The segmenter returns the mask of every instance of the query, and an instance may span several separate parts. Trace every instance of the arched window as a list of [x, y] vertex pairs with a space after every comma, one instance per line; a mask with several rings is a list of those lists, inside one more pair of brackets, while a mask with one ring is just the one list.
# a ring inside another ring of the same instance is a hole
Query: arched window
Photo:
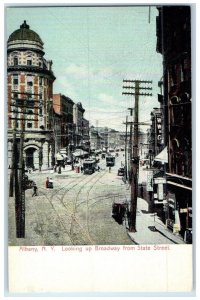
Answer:
[[170, 100], [171, 104], [173, 105], [174, 104], [178, 104], [180, 102], [180, 98], [176, 96], [173, 96]]
[[180, 145], [179, 141], [175, 138], [171, 141], [172, 147], [176, 152], [179, 148], [180, 146]]
[[171, 114], [171, 124], [175, 126], [179, 126], [183, 124], [183, 108], [181, 104], [181, 98], [177, 97], [178, 96], [174, 96], [170, 99], [171, 107], [170, 106]]

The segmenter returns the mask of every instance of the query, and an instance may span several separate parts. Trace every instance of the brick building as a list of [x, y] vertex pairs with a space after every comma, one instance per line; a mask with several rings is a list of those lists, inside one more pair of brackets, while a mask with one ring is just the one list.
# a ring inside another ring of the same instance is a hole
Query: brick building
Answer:
[[56, 150], [56, 154], [61, 148], [66, 148], [67, 153], [68, 152], [70, 151], [70, 147], [73, 143], [74, 130], [73, 117], [73, 109], [74, 103], [70, 98], [65, 96], [66, 95], [58, 94], [54, 94], [53, 97], [53, 106], [54, 114], [58, 114], [60, 117], [60, 128], [58, 128], [59, 134], [55, 131], [55, 138]]
[[162, 107], [164, 108], [164, 115], [165, 125], [164, 130], [165, 134], [164, 139], [168, 149], [168, 164], [166, 176], [167, 180], [167, 193], [168, 205], [167, 218], [168, 226], [179, 231], [184, 236], [192, 229], [192, 131], [191, 108], [192, 110], [191, 93], [191, 14], [189, 6], [163, 6], [158, 7], [159, 15], [157, 18], [157, 51], [163, 55], [163, 66], [164, 70], [163, 77], [163, 83], [164, 91]]
[[26, 167], [41, 168], [51, 167], [53, 154], [53, 143], [51, 126], [52, 108], [53, 84], [55, 77], [52, 70], [52, 61], [48, 61], [44, 58], [43, 43], [41, 39], [37, 33], [30, 29], [25, 20], [22, 25], [9, 36], [7, 43], [7, 81], [8, 111], [8, 165], [12, 164], [12, 158], [13, 133], [16, 129], [16, 138], [19, 147], [19, 141], [21, 137], [20, 132], [24, 131], [25, 135], [24, 139], [23, 154]]

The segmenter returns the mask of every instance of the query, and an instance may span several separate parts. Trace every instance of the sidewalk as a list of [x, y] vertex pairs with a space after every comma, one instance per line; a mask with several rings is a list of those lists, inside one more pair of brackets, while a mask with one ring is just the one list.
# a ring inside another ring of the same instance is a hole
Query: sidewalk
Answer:
[[155, 244], [185, 244], [185, 243], [182, 238], [178, 235], [174, 235], [172, 231], [170, 231], [160, 219], [158, 216], [148, 212], [148, 204], [144, 199], [140, 198], [138, 198], [137, 209], [136, 224], [136, 228], [137, 232], [133, 233], [132, 232], [128, 232], [128, 234], [132, 240], [135, 244], [144, 244], [148, 245]]

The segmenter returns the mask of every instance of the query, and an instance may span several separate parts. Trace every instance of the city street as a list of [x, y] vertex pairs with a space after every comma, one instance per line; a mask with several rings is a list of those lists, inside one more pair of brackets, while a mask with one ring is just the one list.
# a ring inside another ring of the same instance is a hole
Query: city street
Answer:
[[[71, 166], [67, 166], [63, 169], [61, 175], [52, 171], [33, 172], [27, 176], [36, 182], [38, 189], [38, 196], [32, 197], [33, 189], [26, 190], [26, 214], [25, 239], [16, 239], [14, 203], [14, 198], [9, 198], [9, 245], [99, 245], [114, 244], [118, 245], [139, 244], [171, 244], [184, 243], [180, 239], [172, 234], [165, 226], [160, 219], [149, 211], [149, 205], [147, 201], [138, 197], [137, 214], [137, 233], [129, 233], [127, 219], [122, 224], [118, 224], [112, 217], [112, 203], [121, 199], [126, 199], [130, 202], [130, 186], [122, 181], [122, 176], [117, 176], [117, 170], [125, 160], [122, 151], [116, 159], [116, 163], [109, 174], [109, 169], [106, 165], [105, 159], [99, 161], [100, 171], [97, 171], [91, 175], [85, 175], [71, 170]], [[54, 189], [47, 189], [45, 185], [47, 176], [52, 178], [54, 183]], [[145, 172], [140, 167], [139, 178], [139, 182], [145, 183]], [[153, 230], [155, 225], [157, 230]]]
[[[116, 159], [116, 165], [112, 168], [110, 174], [104, 158], [100, 163], [101, 170], [91, 175], [84, 175], [71, 170], [71, 166], [66, 166], [65, 170], [60, 174], [54, 173], [49, 173], [49, 171], [37, 172], [29, 174], [29, 178], [36, 182], [38, 189], [38, 196], [32, 197], [33, 192], [31, 188], [26, 191], [26, 228], [25, 239], [15, 239], [14, 208], [13, 198], [10, 198], [9, 209], [9, 245], [78, 245], [111, 244], [132, 244], [131, 240], [127, 234], [126, 227], [117, 223], [111, 216], [113, 201], [121, 197], [125, 199], [129, 192], [123, 182], [121, 177], [117, 175], [117, 170], [120, 165], [123, 158], [123, 154]], [[46, 176], [53, 178], [54, 184], [54, 189], [48, 189], [45, 186]]]

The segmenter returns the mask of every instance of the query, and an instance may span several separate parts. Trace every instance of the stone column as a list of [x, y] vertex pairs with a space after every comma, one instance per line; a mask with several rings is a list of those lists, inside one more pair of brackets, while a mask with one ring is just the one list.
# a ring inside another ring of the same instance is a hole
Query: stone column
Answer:
[[35, 150], [33, 154], [34, 160], [33, 158], [34, 167], [35, 169], [39, 169], [39, 149], [37, 150]]
[[45, 142], [43, 145], [43, 163], [42, 167], [43, 169], [47, 169], [49, 167], [48, 164], [48, 154], [49, 156], [48, 149], [48, 142]]

